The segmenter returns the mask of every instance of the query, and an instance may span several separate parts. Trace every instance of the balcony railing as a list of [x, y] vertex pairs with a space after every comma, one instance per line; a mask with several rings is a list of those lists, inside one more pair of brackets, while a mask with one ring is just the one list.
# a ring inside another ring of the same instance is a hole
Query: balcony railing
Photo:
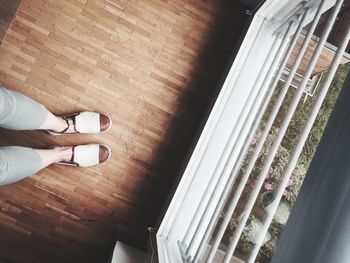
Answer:
[[[254, 19], [209, 118], [157, 235], [158, 250], [160, 262], [191, 262], [234, 262], [233, 255], [249, 217], [295, 111], [307, 87], [308, 82], [344, 1], [316, 0], [305, 1], [269, 0], [263, 5]], [[332, 9], [306, 70], [300, 81], [291, 103], [263, 165], [256, 179], [256, 184], [250, 193], [232, 237], [222, 258], [218, 261], [219, 246], [224, 234], [242, 196], [243, 191], [255, 166], [270, 131], [309, 45], [322, 14], [330, 8]], [[254, 262], [257, 256], [295, 166], [340, 62], [350, 38], [350, 34], [348, 30], [336, 52], [329, 69], [321, 85], [319, 94], [276, 190], [274, 196], [247, 262]], [[239, 171], [248, 149], [281, 78], [282, 74], [286, 74], [285, 69], [297, 42], [302, 35], [303, 42], [275, 102], [262, 133], [243, 175], [238, 177]]]

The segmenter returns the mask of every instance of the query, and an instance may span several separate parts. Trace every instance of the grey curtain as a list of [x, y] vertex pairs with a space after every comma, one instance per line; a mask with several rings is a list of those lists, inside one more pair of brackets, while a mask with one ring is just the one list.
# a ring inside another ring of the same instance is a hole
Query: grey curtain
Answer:
[[289, 219], [280, 239], [279, 243], [271, 263], [350, 263], [350, 257], [350, 138], [350, 76], [349, 74], [341, 92], [326, 128], [302, 187]]

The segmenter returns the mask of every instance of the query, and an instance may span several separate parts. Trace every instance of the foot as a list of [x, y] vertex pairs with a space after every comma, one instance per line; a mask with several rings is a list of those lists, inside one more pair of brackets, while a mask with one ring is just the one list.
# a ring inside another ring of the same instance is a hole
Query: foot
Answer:
[[86, 145], [68, 146], [57, 146], [52, 149], [57, 151], [59, 157], [55, 163], [60, 164], [72, 165], [86, 167], [91, 166], [102, 163], [108, 160], [111, 154], [110, 150], [107, 146], [103, 145], [91, 144]]
[[54, 132], [59, 133], [69, 134], [76, 133], [74, 126], [74, 123], [72, 119], [64, 119], [63, 117], [57, 116], [57, 118], [60, 118], [64, 123], [65, 124], [63, 128], [61, 126], [59, 129], [55, 130], [53, 130]]
[[56, 117], [60, 119], [59, 123], [60, 123], [59, 127], [47, 131], [52, 135], [70, 134], [77, 133], [96, 133], [103, 132], [107, 130], [111, 127], [112, 123], [111, 118], [103, 114], [92, 112], [83, 112], [74, 114], [60, 117]]

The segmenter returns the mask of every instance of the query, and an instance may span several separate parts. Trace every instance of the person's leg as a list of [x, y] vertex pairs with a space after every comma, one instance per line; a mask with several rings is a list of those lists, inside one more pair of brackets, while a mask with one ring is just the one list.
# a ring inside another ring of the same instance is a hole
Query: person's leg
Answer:
[[[76, 133], [75, 125], [72, 118], [63, 118], [59, 116], [56, 116], [50, 112], [42, 105], [30, 98], [22, 94], [12, 90], [10, 90], [0, 86], [0, 127], [15, 130], [34, 130], [38, 129], [43, 130], [47, 130], [58, 133]], [[89, 113], [88, 115], [94, 114], [94, 116], [99, 116], [99, 119], [95, 119], [95, 122], [87, 118], [85, 112], [85, 120], [83, 120], [83, 124], [88, 127], [90, 126], [98, 127], [99, 131], [106, 131], [111, 125], [111, 120], [107, 115], [96, 113]]]
[[[108, 147], [101, 145], [95, 149], [95, 152], [91, 152], [91, 148], [84, 151], [81, 149], [78, 155], [75, 149], [73, 154], [73, 149], [81, 148], [85, 147], [81, 145], [76, 146], [57, 146], [50, 149], [36, 149], [14, 146], [4, 147], [0, 147], [0, 186], [10, 184], [16, 182], [34, 174], [51, 164], [62, 162], [80, 165], [84, 167], [90, 166], [105, 162], [109, 159], [111, 153]], [[91, 163], [91, 155], [97, 159], [95, 163]], [[83, 162], [81, 165], [78, 160]], [[74, 158], [77, 157], [78, 161]]]
[[54, 115], [50, 112], [42, 105], [30, 98], [18, 92], [4, 88], [5, 87], [0, 87], [0, 127], [15, 130], [23, 130], [46, 129], [51, 129], [56, 131], [60, 131], [65, 129], [67, 125], [66, 121], [61, 118]]
[[0, 147], [0, 185], [5, 185], [13, 183], [23, 179], [36, 173], [42, 169], [53, 163], [56, 163], [60, 161], [69, 161], [72, 156], [72, 147], [62, 146], [55, 147], [51, 149], [35, 149], [23, 147], [13, 146], [7, 147]]
[[72, 146], [57, 146], [50, 149], [35, 149], [35, 150], [40, 157], [42, 162], [42, 167], [41, 169], [46, 167], [50, 165], [50, 164], [57, 163], [61, 161], [70, 161], [72, 157]]

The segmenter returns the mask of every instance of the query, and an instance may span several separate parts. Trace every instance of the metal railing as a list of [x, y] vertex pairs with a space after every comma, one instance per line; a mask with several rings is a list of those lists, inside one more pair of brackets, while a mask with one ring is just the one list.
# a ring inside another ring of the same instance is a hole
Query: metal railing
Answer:
[[[268, 173], [280, 145], [290, 122], [304, 91], [307, 82], [310, 77], [313, 70], [320, 55], [324, 45], [336, 18], [336, 16], [342, 4], [342, 0], [338, 0], [336, 7], [333, 10], [331, 17], [328, 21], [325, 29], [308, 66], [300, 86], [296, 93], [280, 128], [279, 129], [277, 136], [269, 152], [266, 160], [260, 172], [256, 181], [256, 184], [251, 193], [244, 210], [244, 215], [237, 226], [233, 235], [234, 237], [231, 241], [228, 247], [224, 261], [225, 263], [229, 262], [236, 247], [245, 225], [252, 210], [261, 188]], [[274, 107], [274, 112], [270, 118], [264, 132], [263, 138], [260, 142], [264, 143], [264, 138], [266, 138], [270, 128], [271, 128], [274, 120], [277, 115], [279, 108], [275, 107], [282, 105], [283, 100], [281, 99], [280, 105]], [[295, 77], [291, 75], [296, 72], [296, 68], [300, 65], [294, 64], [291, 74], [286, 83], [283, 90], [288, 90], [291, 80]], [[299, 53], [298, 58], [302, 59], [305, 53]], [[303, 47], [307, 47], [308, 42], [304, 41]], [[278, 99], [282, 98], [281, 93]], [[254, 160], [253, 167], [255, 162], [257, 160]], [[302, 47], [301, 51], [303, 51]]]

